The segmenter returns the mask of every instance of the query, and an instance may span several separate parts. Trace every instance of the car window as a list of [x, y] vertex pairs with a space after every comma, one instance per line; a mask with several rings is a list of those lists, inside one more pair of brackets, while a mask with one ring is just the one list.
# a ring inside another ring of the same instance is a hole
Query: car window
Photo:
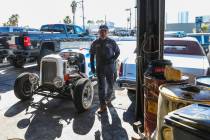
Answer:
[[38, 29], [28, 28], [28, 29], [25, 30], [29, 31], [40, 31]]
[[198, 43], [194, 41], [190, 41], [176, 40], [165, 40], [164, 43], [164, 53], [171, 54], [177, 54], [194, 55], [201, 55], [201, 56], [205, 55], [201, 47]]
[[67, 26], [67, 33], [72, 34], [74, 34], [74, 30], [73, 26]]
[[63, 25], [44, 25], [41, 27], [41, 31], [55, 32], [61, 32], [61, 33], [65, 32]]
[[13, 28], [13, 32], [22, 32], [27, 31], [25, 29], [21, 28]]
[[77, 26], [75, 28], [77, 34], [81, 34], [84, 33], [83, 29]]

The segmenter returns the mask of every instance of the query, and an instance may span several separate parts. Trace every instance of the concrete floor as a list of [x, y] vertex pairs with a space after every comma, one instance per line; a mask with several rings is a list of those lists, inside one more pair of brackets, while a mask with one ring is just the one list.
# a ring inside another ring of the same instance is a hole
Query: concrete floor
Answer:
[[25, 71], [33, 72], [37, 72], [36, 67], [34, 66], [29, 66], [23, 69], [6, 68], [0, 69], [0, 94], [1, 98], [0, 105], [0, 140], [5, 140], [13, 138], [18, 138], [26, 140], [95, 140], [128, 140], [135, 135], [132, 128], [132, 123], [134, 122], [135, 100], [135, 93], [127, 93], [127, 90], [123, 89], [116, 88], [115, 93], [116, 98], [112, 102], [113, 106], [108, 108], [108, 112], [101, 115], [97, 115], [96, 111], [99, 105], [98, 96], [95, 92], [94, 101], [91, 109], [81, 114], [78, 114], [72, 102], [68, 100], [47, 98], [40, 96], [36, 95], [33, 100], [24, 102], [20, 102], [14, 95], [13, 90], [13, 86], [16, 76]]

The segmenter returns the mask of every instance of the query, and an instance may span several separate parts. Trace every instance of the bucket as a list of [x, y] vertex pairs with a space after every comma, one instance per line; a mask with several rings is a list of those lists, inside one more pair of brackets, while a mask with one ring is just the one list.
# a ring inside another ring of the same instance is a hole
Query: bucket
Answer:
[[146, 75], [149, 75], [158, 79], [165, 79], [164, 76], [165, 66], [172, 66], [172, 64], [170, 60], [153, 60], [149, 65], [149, 67], [146, 73], [148, 74]]
[[158, 97], [159, 95], [159, 86], [166, 83], [168, 81], [166, 81], [164, 76], [165, 66], [172, 66], [172, 64], [170, 60], [153, 60], [149, 65], [149, 67], [145, 73], [144, 76], [144, 132], [146, 137], [151, 138], [152, 134], [156, 128], [157, 116]]
[[[167, 84], [160, 86], [159, 90], [161, 92], [160, 93], [158, 101], [158, 105], [157, 122], [157, 135], [156, 139], [159, 140], [168, 140], [172, 139], [170, 134], [170, 131], [168, 131], [170, 128], [164, 125], [164, 116], [168, 114], [170, 112], [194, 103], [209, 104], [210, 106], [210, 92], [209, 88], [202, 86], [198, 86], [198, 87], [200, 91], [198, 92], [191, 92], [183, 90], [183, 86], [184, 87], [187, 85], [185, 84]], [[164, 132], [166, 129], [168, 134], [166, 135], [165, 136]], [[163, 137], [166, 136], [168, 137]]]

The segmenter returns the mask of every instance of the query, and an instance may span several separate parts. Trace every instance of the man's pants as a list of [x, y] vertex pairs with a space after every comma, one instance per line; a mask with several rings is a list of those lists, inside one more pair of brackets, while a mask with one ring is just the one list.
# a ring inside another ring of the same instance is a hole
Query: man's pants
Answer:
[[[111, 69], [110, 71], [106, 71], [103, 73], [99, 73], [97, 74], [98, 80], [98, 93], [99, 95], [100, 105], [105, 105], [105, 101], [108, 100], [106, 101], [110, 100], [113, 92], [114, 76], [112, 75], [114, 75]], [[107, 93], [105, 88], [106, 86], [106, 81], [107, 83]]]

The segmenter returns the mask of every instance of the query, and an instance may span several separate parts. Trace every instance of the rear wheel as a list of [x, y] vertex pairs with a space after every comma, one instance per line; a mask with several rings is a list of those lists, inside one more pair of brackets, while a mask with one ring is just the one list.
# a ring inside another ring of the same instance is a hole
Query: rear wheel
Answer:
[[90, 80], [89, 80], [85, 78], [82, 78], [77, 81], [74, 91], [74, 94], [73, 99], [75, 106], [79, 112], [83, 112], [87, 110], [91, 107], [93, 99], [94, 91], [93, 93], [93, 88], [91, 84]]
[[9, 59], [10, 64], [16, 68], [22, 68], [26, 62], [27, 61], [23, 58], [11, 58], [13, 59]]
[[14, 93], [17, 98], [21, 100], [26, 100], [31, 98], [33, 94], [33, 90], [32, 87], [33, 89], [32, 85], [29, 80], [29, 73], [22, 73], [22, 74], [18, 76], [15, 82], [14, 89]]
[[207, 74], [205, 75], [210, 76], [210, 68], [207, 69]]

